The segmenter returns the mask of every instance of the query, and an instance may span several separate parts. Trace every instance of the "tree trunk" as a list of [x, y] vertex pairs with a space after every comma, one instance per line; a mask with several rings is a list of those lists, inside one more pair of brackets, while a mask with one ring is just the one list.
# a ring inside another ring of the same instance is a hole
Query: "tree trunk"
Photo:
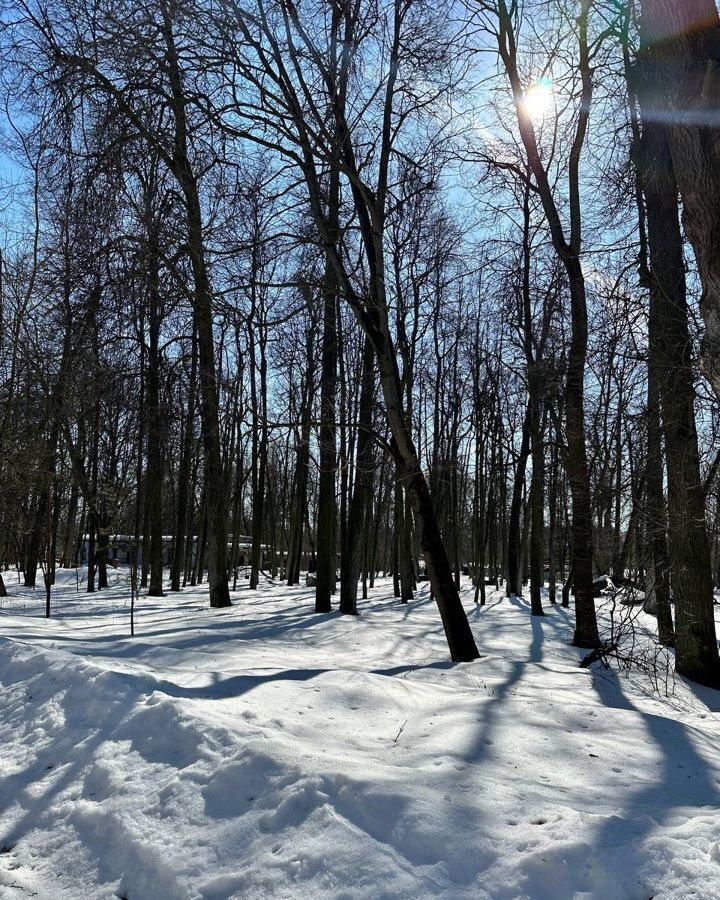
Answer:
[[521, 517], [523, 505], [523, 492], [527, 460], [529, 455], [531, 407], [529, 402], [523, 419], [521, 443], [514, 474], [512, 496], [508, 528], [506, 597], [515, 594], [522, 596], [521, 552], [522, 538], [522, 528]]
[[689, 333], [682, 237], [678, 217], [677, 188], [666, 125], [653, 119], [651, 111], [655, 109], [660, 75], [651, 54], [643, 59], [639, 96], [644, 122], [642, 145], [636, 151], [646, 203], [651, 279], [651, 307], [656, 314], [653, 348], [656, 352], [667, 460], [669, 528], [669, 552], [672, 565], [671, 582], [676, 614], [676, 668], [679, 673], [703, 684], [720, 685], [720, 663], [715, 635], [710, 551], [705, 522], [705, 496], [700, 477], [699, 453], [694, 411], [694, 393], [691, 340]]
[[184, 425], [178, 480], [177, 504], [175, 529], [173, 562], [171, 576], [171, 590], [179, 591], [187, 557], [187, 539], [192, 469], [193, 423], [195, 403], [197, 371], [197, 342], [194, 328], [191, 344], [191, 366], [189, 378], [186, 415]]
[[147, 465], [145, 499], [147, 510], [146, 520], [149, 527], [149, 541], [145, 538], [144, 547], [150, 547], [149, 562], [150, 581], [148, 595], [158, 597], [163, 596], [162, 517], [162, 426], [160, 406], [160, 354], [159, 345], [161, 314], [160, 307], [159, 260], [159, 249], [155, 223], [148, 222], [149, 231], [148, 242], [148, 274], [149, 342], [147, 361], [147, 385], [146, 404], [147, 426]]
[[[531, 395], [530, 440], [532, 451], [532, 470], [530, 500], [531, 529], [529, 538], [531, 611], [532, 615], [543, 615], [542, 598], [542, 589], [544, 582], [544, 478], [545, 472], [542, 427], [542, 419], [540, 411], [539, 387], [536, 383], [531, 388]], [[536, 382], [537, 378], [531, 375], [531, 381]]]
[[362, 564], [362, 555], [365, 533], [365, 520], [373, 477], [372, 466], [373, 462], [371, 429], [374, 394], [374, 353], [369, 339], [365, 337], [363, 352], [363, 364], [357, 440], [356, 472], [352, 497], [348, 514], [346, 544], [342, 549], [341, 568], [340, 613], [357, 615], [357, 590]]
[[[323, 308], [323, 323], [320, 390], [321, 416], [319, 448], [320, 464], [318, 506], [316, 594], [315, 612], [328, 612], [332, 609], [331, 598], [335, 590], [336, 570], [336, 541], [337, 513], [335, 475], [337, 462], [335, 418], [336, 412], [337, 346], [337, 315], [336, 311], [338, 284], [336, 273], [329, 258], [326, 262], [322, 294]], [[340, 196], [339, 173], [333, 170], [330, 175], [330, 179], [327, 220], [330, 239], [337, 241]]]
[[227, 532], [224, 485], [220, 448], [218, 391], [214, 345], [212, 292], [206, 259], [201, 208], [197, 180], [188, 156], [188, 128], [186, 118], [186, 104], [179, 61], [173, 33], [172, 15], [167, 0], [162, 0], [161, 7], [168, 73], [171, 91], [175, 133], [173, 164], [175, 176], [183, 192], [187, 233], [187, 248], [193, 274], [193, 317], [198, 339], [202, 431], [205, 461], [204, 476], [207, 517], [207, 553], [210, 606], [225, 607], [230, 605], [227, 564]]
[[651, 555], [648, 570], [649, 591], [646, 590], [646, 603], [654, 601], [658, 623], [658, 636], [661, 643], [667, 646], [674, 645], [674, 635], [670, 596], [670, 562], [667, 543], [667, 524], [663, 486], [663, 473], [660, 416], [660, 395], [655, 354], [657, 319], [656, 304], [651, 301], [649, 332], [650, 354], [648, 369], [648, 434], [646, 486], [647, 498], [647, 526]]
[[79, 487], [77, 477], [73, 469], [71, 477], [71, 489], [68, 509], [61, 564], [63, 568], [69, 568], [73, 566], [76, 561], [74, 556], [77, 530], [77, 516], [79, 504]]
[[694, 250], [703, 290], [700, 309], [705, 323], [705, 332], [701, 357], [702, 369], [720, 398], [720, 202], [720, 124], [716, 115], [720, 105], [720, 80], [718, 74], [720, 18], [715, 0], [641, 0], [642, 47], [640, 56], [650, 67], [648, 74], [653, 86], [653, 110], [645, 107], [643, 118], [649, 123], [660, 112], [659, 119], [667, 124], [666, 132], [674, 172], [683, 202], [683, 225]]

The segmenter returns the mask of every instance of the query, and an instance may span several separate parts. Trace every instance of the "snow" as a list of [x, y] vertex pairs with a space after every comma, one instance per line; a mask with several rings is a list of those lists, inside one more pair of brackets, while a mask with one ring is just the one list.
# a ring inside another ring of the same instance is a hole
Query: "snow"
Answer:
[[136, 638], [129, 638], [129, 589], [126, 572], [116, 571], [108, 591], [93, 595], [75, 592], [75, 573], [61, 573], [50, 621], [42, 618], [44, 595], [9, 584], [10, 597], [0, 602], [0, 776], [0, 897], [220, 900], [227, 898], [444, 898], [561, 900], [565, 898], [720, 898], [720, 694], [675, 680], [670, 697], [657, 693], [643, 674], [627, 676], [578, 667], [582, 652], [570, 646], [572, 614], [556, 607], [543, 619], [531, 619], [526, 601], [491, 594], [485, 608], [474, 608], [469, 583], [462, 593], [483, 657], [471, 664], [449, 664], [438, 615], [423, 583], [417, 601], [402, 607], [382, 580], [356, 618], [314, 614], [312, 589], [265, 582], [256, 594], [242, 587], [229, 610], [209, 610], [204, 586], [160, 599], [140, 597]]

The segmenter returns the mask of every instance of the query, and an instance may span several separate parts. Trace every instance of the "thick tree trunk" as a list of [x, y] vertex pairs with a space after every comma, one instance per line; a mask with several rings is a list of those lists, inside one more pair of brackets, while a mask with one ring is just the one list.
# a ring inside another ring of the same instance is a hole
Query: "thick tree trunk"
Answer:
[[400, 537], [400, 568], [401, 598], [402, 602], [408, 602], [413, 599], [416, 586], [415, 568], [413, 560], [413, 509], [409, 493], [404, 490], [404, 507], [402, 529]]
[[[665, 502], [661, 415], [661, 396], [662, 388], [660, 367], [665, 363], [661, 357], [659, 308], [657, 290], [650, 273], [646, 208], [643, 192], [642, 137], [639, 119], [637, 78], [631, 62], [628, 33], [624, 32], [622, 46], [632, 138], [631, 156], [635, 157], [635, 199], [638, 215], [639, 263], [641, 284], [650, 288], [648, 324], [647, 425], [647, 464], [645, 477], [634, 494], [630, 520], [614, 574], [625, 577], [631, 543], [637, 529], [642, 499], [642, 483], [646, 484], [646, 516], [651, 555], [646, 591], [645, 607], [655, 607], [658, 623], [658, 636], [661, 643], [670, 646], [674, 644], [674, 631], [670, 595], [670, 563], [667, 538], [667, 519]], [[642, 72], [639, 79], [642, 86]]]
[[651, 66], [648, 74], [654, 88], [653, 105], [643, 107], [644, 122], [664, 121], [675, 177], [683, 200], [683, 223], [695, 253], [703, 289], [701, 311], [705, 324], [701, 367], [720, 398], [720, 124], [717, 117], [720, 106], [720, 78], [717, 73], [720, 56], [720, 18], [715, 0], [641, 0], [642, 50], [639, 58]]
[[196, 193], [190, 189], [188, 203], [188, 224], [192, 264], [195, 280], [195, 293], [194, 314], [198, 337], [201, 401], [201, 413], [205, 462], [204, 475], [207, 516], [207, 555], [210, 602], [211, 607], [225, 607], [230, 605], [227, 575], [227, 531], [224, 488], [220, 449], [217, 381], [216, 376], [212, 319], [212, 307], [210, 287], [204, 260], [200, 208]]
[[691, 340], [689, 333], [682, 237], [678, 217], [677, 188], [666, 125], [653, 119], [659, 74], [651, 57], [644, 59], [640, 96], [641, 110], [648, 110], [644, 123], [642, 145], [636, 153], [646, 202], [651, 283], [651, 306], [653, 313], [653, 347], [659, 381], [667, 460], [669, 528], [669, 552], [671, 563], [671, 582], [676, 614], [676, 668], [679, 673], [701, 683], [720, 685], [720, 662], [715, 635], [710, 551], [705, 522], [705, 496], [700, 477], [699, 453], [694, 411], [694, 393]]

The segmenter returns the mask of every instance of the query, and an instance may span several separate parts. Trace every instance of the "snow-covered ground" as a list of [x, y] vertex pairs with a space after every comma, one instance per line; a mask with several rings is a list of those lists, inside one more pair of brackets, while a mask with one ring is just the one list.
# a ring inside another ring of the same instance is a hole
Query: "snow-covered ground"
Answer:
[[53, 619], [41, 618], [44, 597], [8, 583], [12, 596], [0, 603], [0, 897], [220, 900], [224, 898], [447, 898], [605, 898], [720, 898], [720, 695], [676, 682], [672, 697], [654, 696], [643, 676], [630, 678], [578, 668], [581, 652], [569, 646], [573, 617], [560, 607], [533, 621], [525, 602], [491, 595], [484, 609], [473, 608], [469, 587], [462, 592], [483, 657], [474, 663], [450, 665], [436, 610], [424, 587], [415, 603], [401, 607], [382, 581], [357, 618], [313, 614], [313, 590], [264, 583], [255, 595], [244, 587], [228, 611], [207, 609], [206, 587], [139, 603], [136, 638], [128, 633], [129, 593], [126, 574], [117, 572], [110, 590], [94, 596], [76, 592], [74, 572], [55, 590]]

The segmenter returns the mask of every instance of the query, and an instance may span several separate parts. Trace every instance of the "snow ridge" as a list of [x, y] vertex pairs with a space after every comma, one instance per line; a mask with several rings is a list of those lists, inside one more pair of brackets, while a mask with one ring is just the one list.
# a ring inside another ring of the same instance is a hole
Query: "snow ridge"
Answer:
[[680, 683], [675, 701], [653, 698], [627, 679], [580, 670], [562, 610], [533, 622], [523, 601], [504, 601], [497, 595], [470, 616], [485, 657], [473, 664], [447, 664], [434, 608], [424, 595], [406, 611], [393, 604], [384, 586], [359, 620], [312, 614], [310, 593], [269, 585], [218, 616], [201, 607], [198, 594], [141, 603], [138, 642], [129, 641], [118, 624], [125, 599], [120, 583], [106, 612], [81, 615], [74, 597], [49, 621], [14, 612], [12, 599], [5, 604], [0, 654], [2, 777], [0, 784], [0, 896], [148, 900], [223, 900], [227, 898], [474, 898], [552, 900], [580, 897], [654, 898], [720, 897], [720, 728], [716, 713]]

